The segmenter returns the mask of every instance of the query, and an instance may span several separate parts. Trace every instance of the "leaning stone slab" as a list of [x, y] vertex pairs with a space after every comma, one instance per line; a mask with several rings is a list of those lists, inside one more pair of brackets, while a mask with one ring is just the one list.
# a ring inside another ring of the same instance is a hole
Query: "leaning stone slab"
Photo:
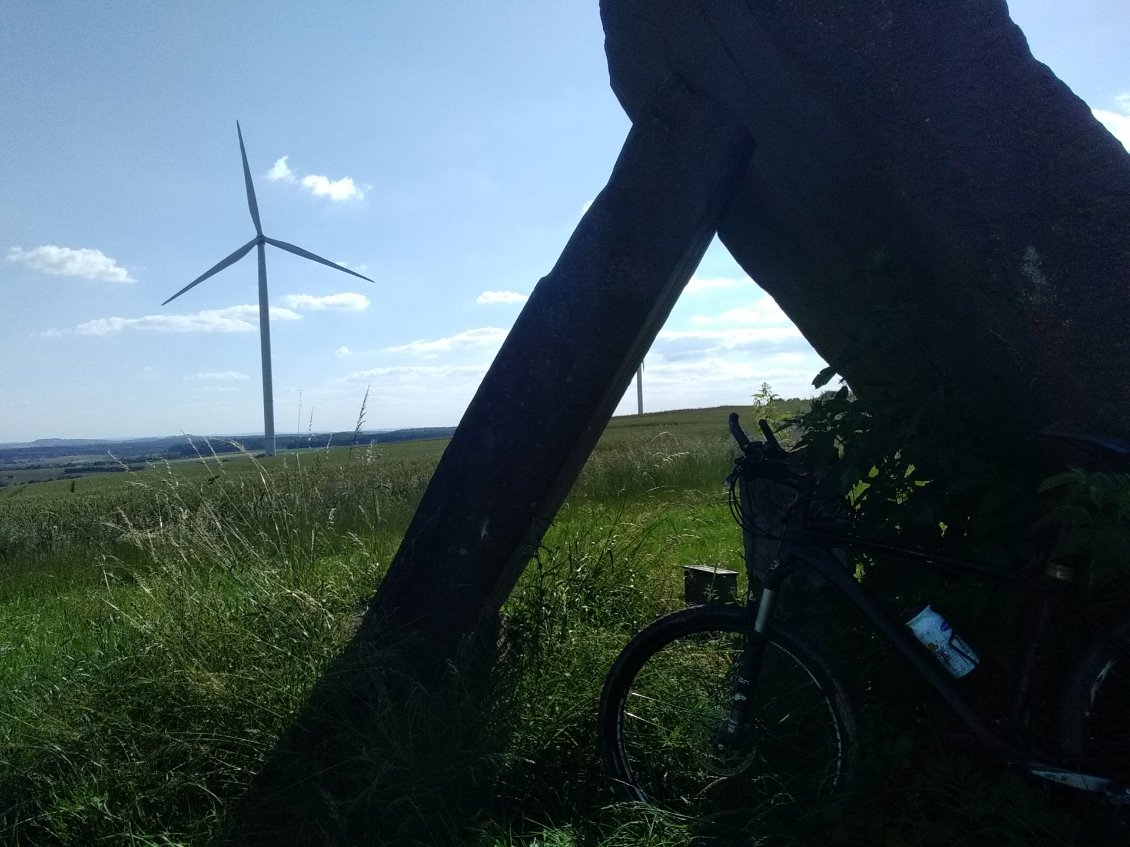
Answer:
[[408, 639], [419, 656], [416, 667], [441, 669], [464, 640], [495, 615], [579, 473], [636, 370], [713, 237], [751, 151], [747, 132], [703, 97], [672, 81], [658, 87], [638, 116], [609, 181], [575, 231], [552, 271], [539, 281], [466, 412], [427, 489], [400, 548], [367, 613], [360, 636], [362, 640]]
[[845, 374], [857, 392], [881, 399], [940, 395], [953, 413], [984, 420], [984, 437], [1015, 441], [1046, 425], [1130, 436], [1130, 192], [1130, 154], [1094, 119], [1087, 106], [1031, 54], [1004, 1], [926, 2], [922, 0], [601, 0], [612, 85], [630, 117], [638, 116], [658, 83], [672, 73], [746, 127], [757, 143], [750, 167], [720, 229], [722, 240], [746, 271], [776, 299], [818, 351]]

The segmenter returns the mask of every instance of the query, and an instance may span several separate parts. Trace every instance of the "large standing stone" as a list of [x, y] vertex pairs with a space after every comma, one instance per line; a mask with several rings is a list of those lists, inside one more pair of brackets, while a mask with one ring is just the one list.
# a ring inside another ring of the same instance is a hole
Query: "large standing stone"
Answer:
[[367, 613], [359, 638], [372, 641], [387, 632], [406, 643], [421, 678], [435, 676], [468, 636], [497, 612], [575, 480], [645, 354], [712, 239], [751, 150], [747, 133], [706, 99], [669, 80], [652, 92], [625, 144], [609, 182], [580, 223], [553, 270], [538, 283], [467, 410], [428, 487], [401, 546]]
[[[579, 226], [552, 272], [539, 283], [453, 437], [351, 650], [320, 685], [250, 794], [243, 824], [245, 843], [327, 843], [301, 815], [305, 803], [334, 808], [370, 776], [365, 759], [353, 750], [352, 724], [403, 706], [416, 683], [436, 680], [464, 641], [497, 611], [570, 486], [716, 229], [740, 264], [775, 297], [817, 349], [862, 391], [880, 397], [939, 390], [966, 411], [982, 412], [985, 437], [1005, 440], [1051, 422], [1130, 436], [1130, 320], [1130, 158], [1061, 82], [1033, 58], [999, 0], [601, 0], [613, 86], [635, 124], [608, 185]], [[385, 703], [364, 672], [366, 652], [390, 634], [399, 645], [400, 703]]]
[[877, 398], [941, 395], [955, 412], [984, 420], [983, 437], [1005, 443], [1048, 424], [1130, 436], [1130, 156], [1071, 91], [1031, 55], [1003, 0], [924, 2], [920, 0], [601, 0], [612, 86], [634, 119], [658, 81], [673, 73], [746, 125], [757, 144], [750, 168], [721, 228], [721, 238], [742, 267], [773, 296], [820, 353], [843, 372], [857, 392]]

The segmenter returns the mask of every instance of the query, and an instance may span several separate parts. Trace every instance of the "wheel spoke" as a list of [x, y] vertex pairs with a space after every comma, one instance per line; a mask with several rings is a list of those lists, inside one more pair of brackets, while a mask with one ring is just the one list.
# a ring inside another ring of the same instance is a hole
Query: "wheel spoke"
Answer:
[[685, 814], [711, 818], [755, 815], [787, 808], [795, 811], [818, 806], [846, 788], [855, 728], [840, 687], [825, 664], [789, 635], [775, 632], [768, 643], [760, 680], [749, 705], [748, 719], [727, 751], [714, 748], [719, 731], [731, 714], [735, 674], [744, 642], [744, 617], [737, 609], [720, 607], [674, 613], [641, 632], [612, 667], [601, 704], [606, 765], [624, 794]]

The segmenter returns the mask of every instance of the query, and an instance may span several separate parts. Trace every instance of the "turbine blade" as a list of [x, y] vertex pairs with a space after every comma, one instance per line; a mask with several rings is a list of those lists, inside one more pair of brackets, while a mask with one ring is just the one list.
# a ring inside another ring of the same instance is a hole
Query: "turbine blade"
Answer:
[[240, 127], [237, 120], [237, 132], [239, 139], [243, 169], [244, 173], [249, 210], [256, 230], [257, 235], [262, 236], [263, 234], [254, 188], [247, 158], [243, 139]]
[[253, 239], [221, 261], [165, 301], [161, 305], [165, 305], [174, 300], [195, 286], [236, 262], [248, 253], [257, 244], [257, 239]]
[[289, 243], [270, 238], [264, 236], [263, 240], [270, 244], [299, 256], [321, 263], [327, 266], [355, 276], [370, 282], [374, 281], [363, 275], [341, 265], [330, 261], [317, 255]]

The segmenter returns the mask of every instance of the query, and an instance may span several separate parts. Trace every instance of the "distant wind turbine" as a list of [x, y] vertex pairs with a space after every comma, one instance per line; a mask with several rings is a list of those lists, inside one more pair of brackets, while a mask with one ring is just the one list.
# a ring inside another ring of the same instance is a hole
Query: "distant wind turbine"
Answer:
[[641, 415], [644, 413], [643, 402], [643, 395], [642, 378], [644, 367], [642, 359], [637, 370], [636, 378], [638, 414]]
[[200, 283], [243, 258], [253, 247], [257, 247], [258, 266], [259, 317], [261, 344], [265, 446], [266, 455], [275, 456], [275, 441], [269, 319], [269, 302], [266, 276], [265, 245], [270, 244], [294, 254], [371, 282], [369, 278], [294, 245], [265, 236], [262, 229], [256, 198], [240, 126], [237, 120], [237, 127], [249, 210], [256, 232], [255, 237], [162, 303], [166, 305]]

